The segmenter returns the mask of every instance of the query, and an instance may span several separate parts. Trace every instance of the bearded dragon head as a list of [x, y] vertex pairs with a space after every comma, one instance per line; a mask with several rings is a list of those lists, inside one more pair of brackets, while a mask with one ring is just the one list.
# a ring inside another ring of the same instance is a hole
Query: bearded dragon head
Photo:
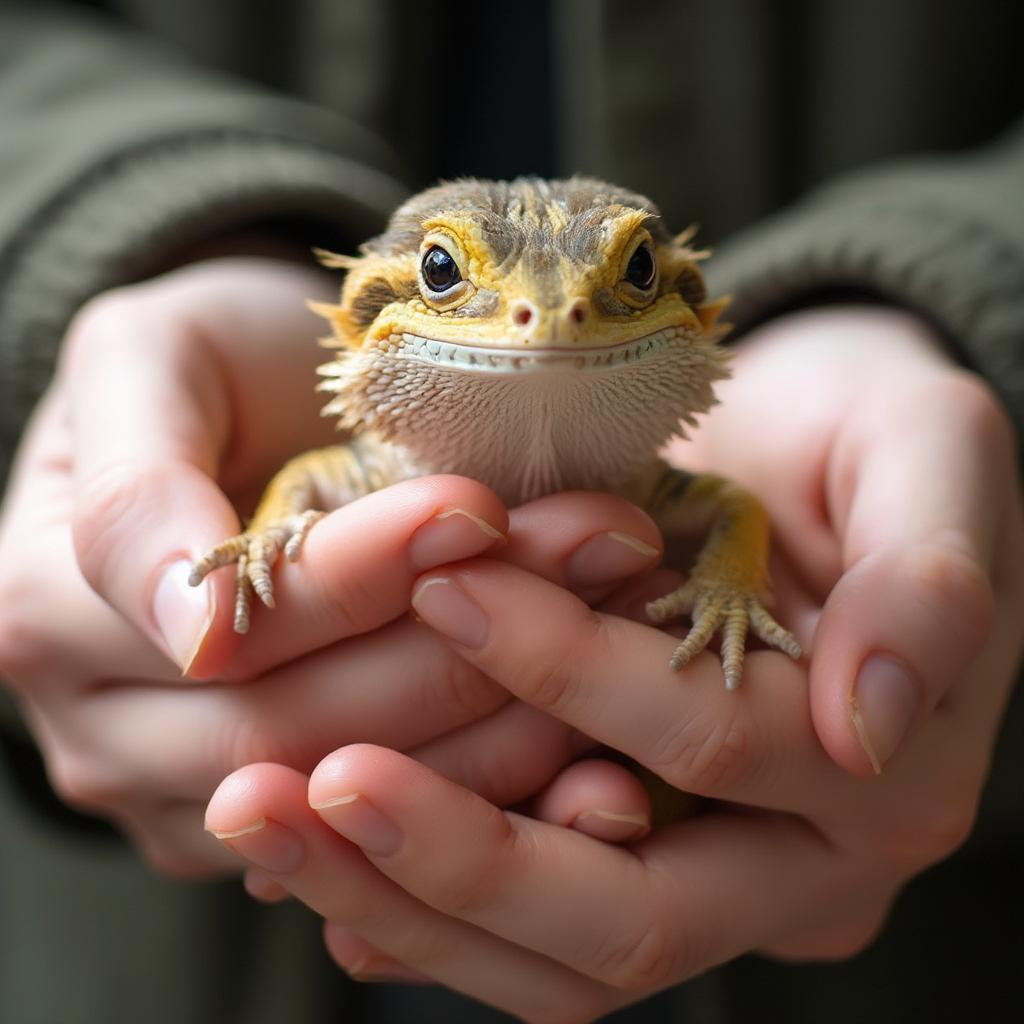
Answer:
[[518, 179], [509, 183], [468, 180], [431, 188], [397, 209], [386, 232], [362, 246], [359, 258], [320, 254], [324, 264], [348, 270], [339, 305], [314, 305], [331, 323], [334, 335], [323, 344], [339, 350], [337, 358], [321, 368], [323, 390], [333, 393], [324, 414], [339, 416], [342, 428], [370, 431], [403, 450], [416, 473], [453, 472], [481, 479], [511, 504], [565, 488], [616, 489], [638, 472], [668, 439], [714, 402], [712, 383], [727, 375], [717, 319], [726, 302], [708, 302], [698, 263], [706, 254], [689, 248], [692, 230], [672, 239], [651, 202], [641, 196], [592, 179], [563, 180]]

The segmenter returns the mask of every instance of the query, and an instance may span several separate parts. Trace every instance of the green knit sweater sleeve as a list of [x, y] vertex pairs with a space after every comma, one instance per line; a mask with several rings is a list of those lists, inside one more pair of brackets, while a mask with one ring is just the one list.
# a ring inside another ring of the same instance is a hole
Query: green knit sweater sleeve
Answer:
[[92, 295], [169, 267], [176, 254], [219, 235], [267, 224], [316, 224], [320, 239], [342, 236], [354, 243], [376, 230], [404, 192], [388, 170], [390, 158], [373, 136], [331, 113], [189, 65], [183, 57], [102, 17], [39, 2], [0, 10], [0, 390], [0, 480], [4, 475], [20, 429], [49, 377], [61, 336], [71, 316]]
[[778, 313], [850, 290], [917, 310], [939, 328], [964, 364], [985, 377], [1012, 414], [1019, 436], [1024, 436], [1024, 123], [995, 144], [969, 155], [920, 158], [846, 177], [812, 193], [798, 205], [733, 238], [719, 248], [709, 266], [709, 277], [716, 290], [734, 294], [729, 316], [740, 333]]

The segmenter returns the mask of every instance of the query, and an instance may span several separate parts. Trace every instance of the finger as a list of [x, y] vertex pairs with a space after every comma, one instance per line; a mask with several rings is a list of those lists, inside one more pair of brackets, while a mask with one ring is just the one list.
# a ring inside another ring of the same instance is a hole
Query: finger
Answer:
[[134, 292], [123, 299], [98, 306], [79, 320], [68, 341], [59, 373], [70, 395], [75, 481], [73, 532], [79, 565], [91, 586], [183, 668], [200, 675], [227, 659], [237, 642], [216, 608], [231, 601], [231, 586], [224, 580], [192, 591], [187, 585], [187, 564], [201, 552], [238, 528], [237, 516], [213, 479], [228, 436], [228, 397], [219, 365], [183, 316], [160, 316]]
[[758, 952], [762, 954], [784, 960], [800, 962], [831, 960], [845, 960], [861, 952], [872, 944], [884, 927], [892, 899], [892, 894], [872, 894], [864, 892], [864, 906], [848, 919], [832, 923], [822, 928], [817, 928], [780, 938]]
[[673, 637], [651, 627], [589, 610], [577, 597], [516, 567], [480, 559], [421, 578], [412, 601], [424, 622], [446, 635], [462, 656], [525, 702], [555, 716], [591, 738], [627, 755], [684, 792], [807, 813], [809, 800], [835, 800], [842, 774], [823, 753], [811, 726], [804, 669], [776, 652], [753, 652], [748, 659], [748, 675], [740, 691], [725, 691], [718, 657], [705, 652], [677, 673], [668, 664], [676, 643]]
[[530, 951], [518, 948], [482, 930], [436, 912], [378, 872], [355, 846], [340, 838], [308, 805], [307, 777], [277, 765], [252, 765], [225, 779], [212, 798], [207, 811], [207, 827], [248, 863], [258, 866], [329, 922], [353, 929], [361, 939], [402, 964], [452, 988], [528, 1020], [545, 1020], [555, 1007], [579, 1007], [579, 1019], [593, 1019], [610, 1008], [606, 989]]
[[[191, 687], [159, 686], [147, 681], [97, 687], [70, 709], [64, 722], [65, 744], [77, 741], [82, 749], [75, 770], [81, 784], [121, 801], [138, 792], [206, 800], [221, 779], [239, 767], [257, 761], [272, 760], [308, 771], [336, 745], [365, 739], [401, 749], [415, 747], [493, 714], [508, 698], [507, 692], [460, 658], [427, 629], [408, 619], [286, 664], [243, 687], [213, 685]], [[532, 793], [551, 776], [536, 777], [559, 755], [552, 753], [517, 767], [510, 759], [503, 769], [509, 787]], [[532, 740], [534, 752], [556, 744], [543, 742], [544, 731]]]
[[330, 955], [353, 979], [366, 982], [378, 982], [397, 981], [414, 984], [430, 984], [434, 981], [423, 973], [412, 969], [384, 953], [361, 938], [351, 928], [327, 922], [324, 929], [325, 944]]
[[[2, 671], [10, 683], [27, 685], [35, 699], [47, 691], [65, 693], [69, 685], [80, 685], [110, 674], [112, 669], [125, 675], [158, 677], [170, 682], [178, 676], [171, 662], [85, 583], [78, 568], [66, 519], [71, 497], [69, 449], [64, 401], [56, 389], [52, 387], [36, 410], [24, 436], [5, 502], [0, 545], [0, 606], [3, 610]], [[111, 659], [111, 650], [119, 652], [115, 665]]]
[[[299, 563], [276, 569], [278, 606], [272, 613], [256, 608], [252, 634], [232, 665], [231, 673], [252, 674], [297, 652], [380, 625], [401, 613], [408, 607], [408, 587], [415, 572], [492, 549], [497, 557], [525, 565], [564, 586], [573, 586], [595, 600], [625, 577], [650, 570], [660, 558], [660, 537], [649, 517], [623, 500], [604, 495], [570, 494], [541, 500], [517, 510], [510, 521], [489, 490], [463, 478], [437, 476], [408, 481], [366, 497], [332, 514], [311, 533]], [[507, 531], [507, 543], [496, 542], [496, 534]]]
[[846, 571], [826, 603], [814, 644], [811, 678], [813, 719], [823, 744], [838, 764], [857, 775], [880, 771], [908, 735], [942, 700], [986, 641], [993, 621], [991, 566], [997, 525], [1007, 497], [999, 481], [1012, 479], [1011, 442], [992, 400], [980, 386], [959, 376], [930, 386], [923, 396], [904, 396], [887, 415], [850, 429], [851, 437], [840, 445], [838, 479], [832, 499], [844, 535]]
[[646, 513], [623, 499], [610, 494], [583, 492], [568, 492], [543, 497], [511, 511], [507, 545], [494, 555], [576, 592], [589, 604], [594, 604], [625, 580], [652, 571], [661, 560], [663, 549], [660, 533], [653, 521]]
[[203, 827], [205, 804], [197, 801], [167, 800], [150, 802], [127, 813], [120, 809], [111, 814], [149, 866], [155, 871], [170, 878], [193, 881], [228, 877], [239, 874], [238, 862], [222, 845], [212, 841]]
[[[503, 812], [396, 752], [360, 745], [335, 752], [316, 769], [309, 783], [310, 803], [338, 833], [356, 844], [382, 872], [430, 906], [635, 996], [668, 985], [768, 940], [770, 936], [818, 921], [826, 893], [830, 898], [828, 913], [835, 911], [835, 857], [816, 835], [795, 819], [770, 815], [700, 817], [660, 831], [628, 849], [599, 842], [577, 832]], [[855, 903], [856, 897], [843, 895], [838, 902]]]
[[[311, 530], [297, 562], [284, 561], [274, 568], [276, 605], [273, 610], [258, 604], [253, 610], [251, 632], [225, 673], [231, 678], [251, 678], [317, 648], [379, 628], [408, 612], [410, 583], [425, 568], [472, 556], [502, 545], [507, 526], [507, 513], [497, 497], [486, 487], [461, 476], [432, 476], [405, 481], [366, 496], [329, 514]], [[220, 574], [234, 579], [233, 571]]]
[[[594, 746], [593, 742], [577, 733], [564, 723], [526, 704], [512, 700], [493, 713], [408, 750], [408, 755], [500, 807], [512, 806], [528, 799], [544, 787], [558, 771], [585, 750]], [[352, 737], [351, 742], [360, 741], [366, 737]]]
[[[646, 610], [647, 604], [681, 587], [686, 579], [678, 572], [665, 568], [659, 568], [648, 574], [628, 580], [595, 606], [602, 612], [649, 626], [650, 618]], [[666, 631], [674, 630], [677, 626], [671, 625]], [[681, 628], [684, 635], [687, 629]]]
[[280, 903], [292, 897], [286, 888], [275, 881], [271, 875], [259, 868], [251, 868], [245, 871], [243, 878], [243, 884], [247, 893], [253, 898], [265, 903]]
[[539, 820], [577, 830], [594, 838], [613, 843], [630, 842], [643, 838], [651, 829], [651, 799], [638, 778], [625, 767], [606, 760], [588, 759], [571, 764], [539, 795], [533, 805], [533, 815]]

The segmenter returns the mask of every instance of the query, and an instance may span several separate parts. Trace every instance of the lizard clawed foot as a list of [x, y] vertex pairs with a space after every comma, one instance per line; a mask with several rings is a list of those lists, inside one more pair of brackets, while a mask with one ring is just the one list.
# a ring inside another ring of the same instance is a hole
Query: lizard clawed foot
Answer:
[[241, 634], [249, 632], [251, 597], [253, 590], [264, 605], [273, 609], [274, 600], [271, 570], [282, 551], [291, 562], [298, 558], [303, 542], [311, 527], [327, 514], [317, 510], [308, 510], [270, 523], [258, 529], [252, 529], [223, 541], [206, 554], [193, 565], [188, 581], [191, 586], [198, 586], [210, 572], [225, 565], [236, 564], [236, 593], [234, 617], [234, 631]]
[[751, 628], [761, 640], [798, 660], [802, 655], [802, 649], [792, 634], [777, 623], [756, 595], [729, 584], [719, 584], [693, 577], [684, 586], [660, 599], [647, 604], [646, 611], [651, 621], [659, 624], [681, 615], [692, 614], [692, 627], [670, 658], [670, 669], [677, 671], [704, 649], [717, 631], [722, 630], [721, 657], [727, 690], [736, 689], [741, 682], [747, 632]]

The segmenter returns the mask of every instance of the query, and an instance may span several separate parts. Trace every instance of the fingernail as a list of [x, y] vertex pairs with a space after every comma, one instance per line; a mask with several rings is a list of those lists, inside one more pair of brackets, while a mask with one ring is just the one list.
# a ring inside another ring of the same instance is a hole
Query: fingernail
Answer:
[[651, 567], [659, 555], [658, 549], [631, 535], [618, 531], [610, 531], [592, 537], [578, 547], [568, 559], [566, 569], [570, 583], [577, 586], [595, 586], [618, 582]]
[[415, 568], [424, 570], [453, 561], [474, 556], [488, 550], [498, 541], [505, 541], [504, 534], [480, 517], [463, 509], [456, 508], [444, 511], [417, 529], [410, 540], [409, 549], [410, 560]]
[[393, 960], [385, 958], [357, 964], [347, 970], [348, 975], [355, 981], [363, 983], [375, 983], [432, 984], [433, 980], [428, 976], [411, 968], [407, 968]]
[[229, 831], [209, 830], [215, 837], [248, 861], [273, 874], [288, 874], [298, 870], [304, 864], [306, 855], [304, 843], [299, 835], [289, 828], [276, 822], [263, 818], [237, 830]]
[[482, 609], [456, 584], [448, 577], [433, 577], [423, 582], [413, 594], [411, 602], [418, 615], [425, 623], [463, 646], [473, 649], [480, 649], [486, 643], [489, 632], [489, 622]]
[[384, 856], [394, 853], [402, 843], [402, 833], [394, 823], [358, 792], [341, 795], [310, 804], [335, 831], [368, 853]]
[[166, 569], [155, 590], [153, 607], [156, 624], [173, 659], [186, 674], [199, 653], [215, 616], [216, 606], [213, 590], [206, 582], [195, 588], [188, 585], [188, 577], [191, 571], [191, 563], [183, 560], [174, 563]]
[[571, 827], [608, 842], [625, 842], [639, 839], [648, 834], [651, 827], [650, 817], [641, 813], [632, 814], [593, 809], [581, 813], [573, 820]]
[[880, 774], [883, 766], [893, 755], [906, 734], [915, 716], [918, 705], [918, 689], [910, 675], [901, 665], [887, 657], [875, 655], [866, 660], [861, 668], [850, 700], [851, 718], [859, 740], [876, 774]]

